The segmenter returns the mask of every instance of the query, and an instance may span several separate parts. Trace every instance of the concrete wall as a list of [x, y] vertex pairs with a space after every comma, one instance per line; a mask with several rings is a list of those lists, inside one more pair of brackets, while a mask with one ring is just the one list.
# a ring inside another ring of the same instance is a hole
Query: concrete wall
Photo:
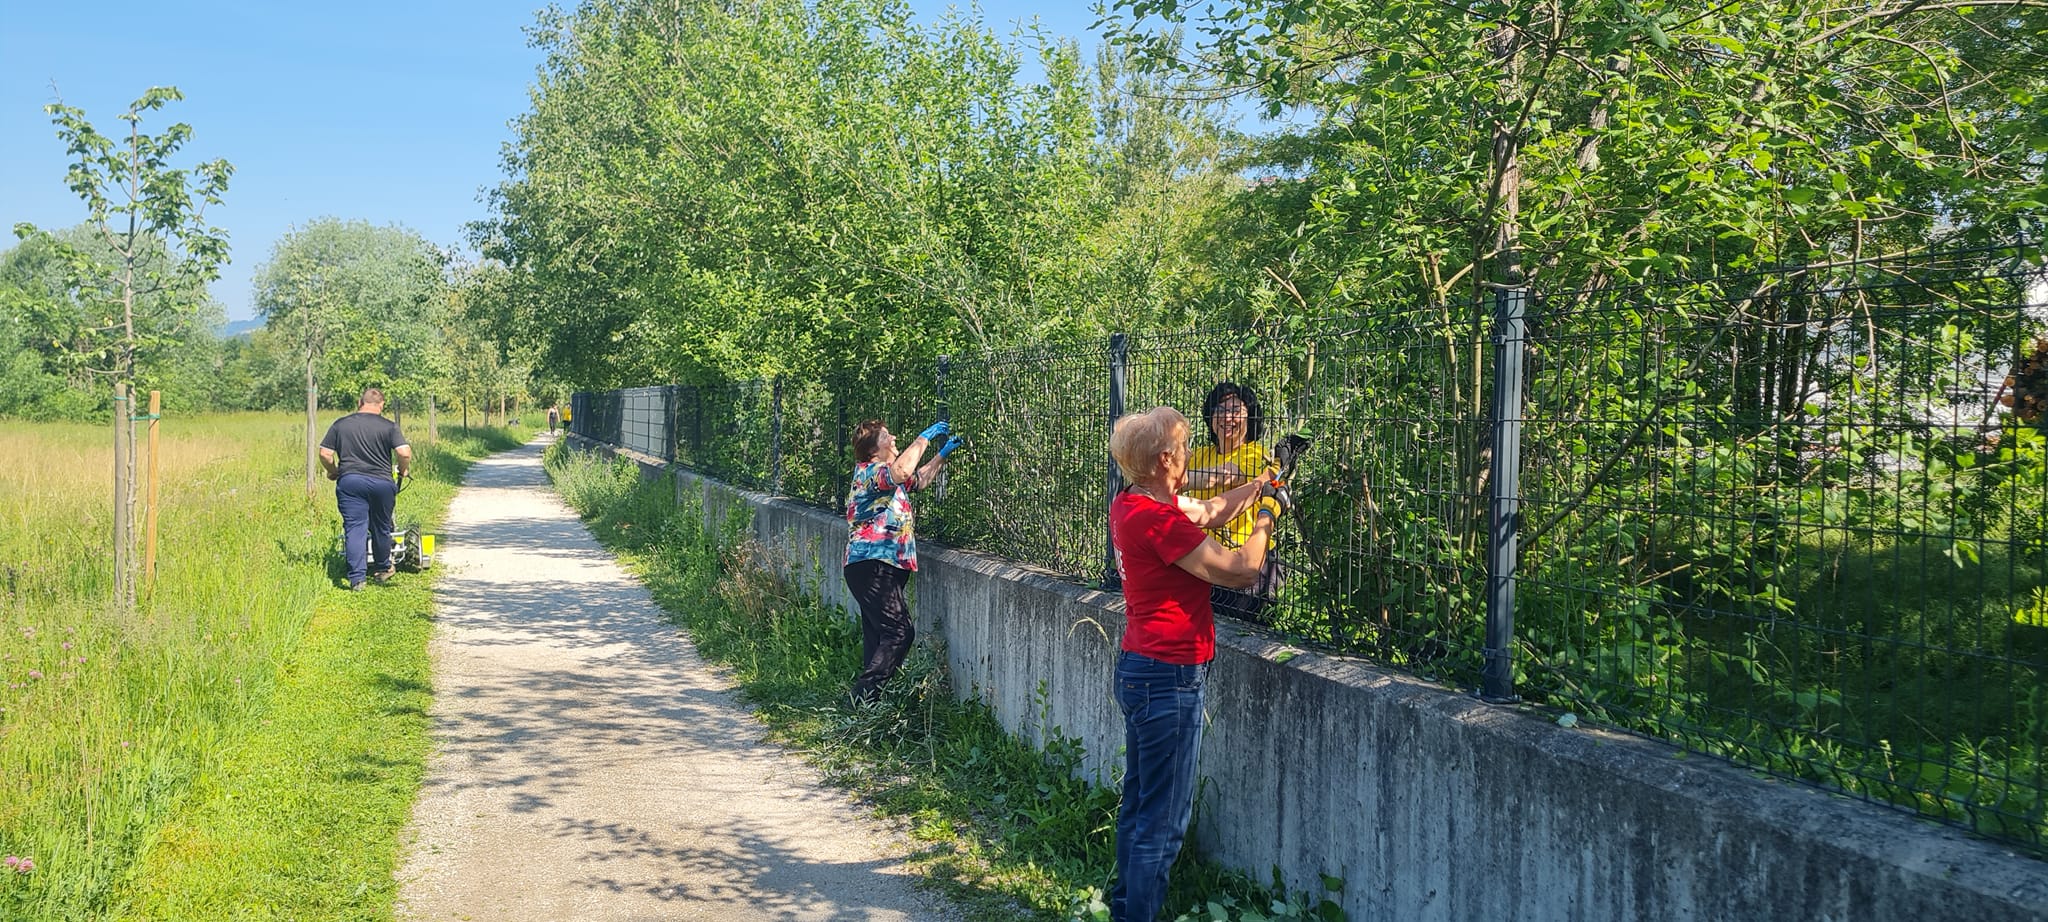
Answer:
[[[1351, 658], [1298, 651], [1248, 625], [1223, 620], [1211, 680], [1195, 843], [1206, 855], [1264, 881], [1276, 866], [1293, 890], [1317, 890], [1321, 873], [1346, 881], [1339, 899], [1352, 920], [1524, 920], [1755, 919], [1925, 922], [2048, 919], [2048, 862], [2035, 861], [1898, 812], [1758, 775], [1657, 742], [1588, 728], [1570, 729]], [[1122, 721], [1108, 691], [1123, 599], [991, 557], [922, 544], [914, 589], [920, 629], [942, 633], [956, 687], [972, 691], [1016, 734], [1040, 742], [1049, 731], [1080, 740], [1089, 755], [1083, 769], [1106, 783], [1120, 759]], [[850, 608], [837, 569], [846, 534], [841, 517], [679, 472], [678, 493], [695, 493], [715, 518], [742, 504], [752, 509], [755, 536], [794, 559], [792, 573], [822, 595]]]

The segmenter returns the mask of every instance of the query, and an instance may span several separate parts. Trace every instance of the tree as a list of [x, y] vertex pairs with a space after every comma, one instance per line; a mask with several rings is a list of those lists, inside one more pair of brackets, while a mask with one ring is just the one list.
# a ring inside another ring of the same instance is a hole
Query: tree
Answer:
[[1104, 314], [1147, 302], [1144, 277], [1086, 270], [1105, 245], [1091, 233], [1124, 196], [1151, 197], [1147, 158], [1182, 151], [1146, 112], [1116, 111], [1121, 159], [1098, 144], [1096, 110], [1079, 52], [1070, 42], [1040, 46], [1048, 80], [1040, 87], [1018, 81], [1019, 53], [968, 18], [918, 26], [902, 2], [690, 4], [688, 13], [642, 0], [594, 0], [544, 17], [535, 41], [547, 54], [531, 112], [521, 118], [505, 161], [507, 179], [491, 194], [495, 217], [473, 231], [479, 252], [509, 269], [510, 326], [543, 347], [535, 366], [544, 377], [592, 387], [660, 380], [704, 382], [799, 371], [856, 378], [875, 354], [913, 365], [950, 351], [1095, 334]]
[[[1942, 239], [1993, 239], [2011, 234], [2044, 211], [2039, 148], [2048, 148], [2048, 72], [2039, 66], [2048, 7], [2034, 0], [1960, 4], [1903, 0], [1822, 8], [1791, 0], [1698, 7], [1655, 0], [1481, 0], [1312, 3], [1305, 0], [1262, 0], [1204, 14], [1170, 0], [1119, 0], [1110, 40], [1144, 51], [1153, 66], [1202, 75], [1219, 91], [1255, 94], [1274, 112], [1295, 109], [1314, 118], [1314, 127], [1268, 145], [1271, 169], [1304, 179], [1313, 193], [1293, 255], [1309, 294], [1329, 309], [1399, 297], [1436, 297], [1546, 277], [1555, 291], [1673, 271], [1697, 273], [1889, 251]], [[1192, 55], [1184, 53], [1179, 29], [1191, 25], [1202, 37]], [[1171, 28], [1147, 29], [1155, 15]]]
[[444, 255], [415, 232], [397, 225], [378, 227], [364, 221], [321, 218], [289, 232], [274, 245], [270, 260], [257, 270], [254, 281], [256, 303], [269, 331], [293, 344], [304, 379], [308, 496], [316, 492], [319, 393], [323, 381], [349, 398], [368, 385], [388, 389], [394, 400], [419, 397], [445, 375], [438, 314], [445, 302]]
[[192, 135], [191, 126], [178, 122], [154, 137], [139, 130], [145, 115], [183, 97], [174, 87], [152, 87], [119, 118], [130, 125], [126, 138], [117, 141], [99, 133], [80, 109], [59, 103], [45, 107], [74, 161], [66, 176], [69, 187], [88, 205], [88, 227], [101, 250], [49, 234], [25, 223], [14, 228], [20, 239], [40, 241], [62, 256], [64, 292], [85, 312], [86, 321], [64, 350], [88, 376], [113, 380], [116, 389], [115, 604], [125, 610], [135, 605], [137, 563], [131, 527], [135, 502], [134, 405], [139, 357], [176, 342], [207, 303], [203, 286], [214, 279], [227, 253], [226, 233], [204, 222], [205, 207], [221, 204], [233, 167], [220, 158], [178, 170], [170, 162]]

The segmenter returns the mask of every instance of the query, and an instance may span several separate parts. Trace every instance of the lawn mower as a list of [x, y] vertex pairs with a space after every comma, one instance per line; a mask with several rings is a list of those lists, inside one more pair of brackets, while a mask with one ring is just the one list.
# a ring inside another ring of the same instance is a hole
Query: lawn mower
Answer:
[[[432, 567], [435, 553], [436, 535], [425, 533], [417, 520], [395, 527], [391, 534], [391, 562], [394, 569], [410, 572], [424, 572]], [[402, 494], [411, 478], [394, 471], [394, 480], [397, 488], [394, 495]], [[366, 535], [366, 559], [374, 561], [374, 540]], [[346, 535], [337, 537], [336, 549], [343, 548]]]
[[423, 533], [417, 521], [406, 524], [403, 528], [392, 532], [392, 559], [394, 567], [411, 572], [422, 572], [431, 568], [434, 556], [435, 535]]
[[[424, 534], [418, 521], [406, 523], [401, 529], [392, 532], [392, 562], [394, 567], [411, 572], [422, 572], [432, 567], [435, 548], [435, 535]], [[405, 474], [394, 470], [394, 479], [396, 486], [394, 497], [403, 493], [411, 478]]]

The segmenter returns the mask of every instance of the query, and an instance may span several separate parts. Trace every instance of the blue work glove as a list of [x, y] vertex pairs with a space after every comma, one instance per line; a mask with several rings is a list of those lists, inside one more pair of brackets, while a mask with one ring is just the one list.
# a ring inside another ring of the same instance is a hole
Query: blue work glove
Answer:
[[944, 458], [964, 445], [964, 439], [959, 436], [952, 436], [942, 445], [937, 454], [939, 458]]
[[929, 441], [934, 440], [938, 437], [951, 433], [949, 423], [945, 421], [939, 421], [926, 428], [919, 437]]

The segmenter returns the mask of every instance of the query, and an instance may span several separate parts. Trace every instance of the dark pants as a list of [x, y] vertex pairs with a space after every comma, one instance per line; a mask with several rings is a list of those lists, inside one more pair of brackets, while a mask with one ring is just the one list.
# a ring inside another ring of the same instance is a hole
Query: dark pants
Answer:
[[[359, 474], [345, 474], [339, 478], [336, 488], [337, 504], [343, 521], [344, 533], [343, 539], [348, 581], [351, 585], [364, 583], [370, 566], [380, 572], [391, 568], [392, 535], [396, 485], [391, 479]], [[366, 562], [366, 540], [370, 548], [369, 554], [374, 560]]]
[[873, 701], [880, 697], [881, 686], [898, 672], [915, 639], [915, 626], [904, 596], [910, 572], [880, 560], [862, 560], [844, 567], [844, 578], [861, 611], [862, 649], [862, 670], [855, 679], [851, 693], [856, 701]]
[[1169, 872], [1181, 848], [1192, 812], [1197, 760], [1203, 730], [1202, 700], [1208, 665], [1173, 665], [1127, 651], [1118, 654], [1114, 691], [1125, 720], [1126, 766], [1116, 830], [1116, 878], [1110, 891], [1109, 906], [1114, 922], [1153, 922], [1165, 901]]

